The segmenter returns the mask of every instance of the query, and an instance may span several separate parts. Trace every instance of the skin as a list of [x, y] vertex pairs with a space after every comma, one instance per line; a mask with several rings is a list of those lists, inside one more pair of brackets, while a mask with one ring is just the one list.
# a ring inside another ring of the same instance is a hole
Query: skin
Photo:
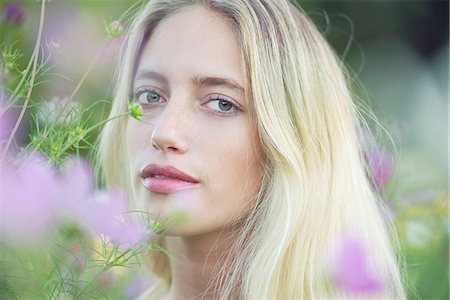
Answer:
[[[156, 28], [145, 46], [138, 64], [133, 87], [136, 101], [141, 104], [145, 115], [142, 122], [130, 118], [127, 125], [127, 150], [129, 154], [137, 202], [153, 216], [168, 221], [175, 212], [181, 211], [183, 215], [182, 222], [173, 222], [166, 238], [168, 250], [175, 254], [182, 263], [171, 262], [173, 284], [165, 299], [182, 299], [202, 296], [211, 297], [204, 292], [221, 257], [225, 256], [230, 244], [232, 233], [239, 229], [239, 222], [249, 210], [258, 191], [262, 170], [260, 159], [262, 153], [257, 131], [249, 113], [251, 102], [245, 97], [244, 90], [235, 87], [245, 84], [239, 46], [228, 20], [200, 6], [195, 6], [179, 12], [162, 21]], [[142, 168], [151, 163], [170, 165], [197, 179], [200, 183], [194, 188], [181, 193], [171, 194], [154, 193], [144, 187], [139, 174]], [[218, 78], [229, 80], [202, 80], [198, 78]]]

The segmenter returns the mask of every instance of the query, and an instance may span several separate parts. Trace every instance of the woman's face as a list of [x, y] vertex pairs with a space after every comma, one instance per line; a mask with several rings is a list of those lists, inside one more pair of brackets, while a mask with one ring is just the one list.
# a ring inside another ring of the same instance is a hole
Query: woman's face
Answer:
[[262, 172], [262, 166], [259, 159], [261, 151], [256, 129], [250, 117], [250, 101], [245, 97], [243, 88], [244, 80], [239, 47], [230, 25], [224, 18], [200, 6], [193, 6], [166, 19], [157, 26], [143, 49], [133, 84], [134, 100], [142, 106], [144, 114], [141, 121], [130, 118], [127, 125], [127, 149], [131, 165], [134, 190], [140, 207], [149, 211], [151, 216], [164, 220], [173, 214], [181, 212], [183, 223], [175, 224], [168, 233], [176, 235], [192, 235], [219, 230], [232, 221], [241, 219], [248, 210], [257, 193]]

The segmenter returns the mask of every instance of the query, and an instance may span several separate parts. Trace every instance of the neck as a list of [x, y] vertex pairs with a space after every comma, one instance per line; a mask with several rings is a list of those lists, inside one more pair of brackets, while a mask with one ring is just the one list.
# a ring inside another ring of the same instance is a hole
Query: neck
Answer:
[[231, 247], [232, 236], [232, 232], [222, 231], [220, 232], [210, 233], [188, 237], [182, 237], [166, 236], [166, 241], [167, 249], [176, 257], [170, 259], [170, 264], [172, 275], [172, 284], [167, 299], [210, 299], [214, 298], [214, 294], [219, 288], [214, 282], [215, 277], [219, 271]]

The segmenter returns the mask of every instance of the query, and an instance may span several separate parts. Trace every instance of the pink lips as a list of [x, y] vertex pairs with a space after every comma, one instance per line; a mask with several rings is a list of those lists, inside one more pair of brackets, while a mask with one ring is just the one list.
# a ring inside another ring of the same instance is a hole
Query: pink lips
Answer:
[[154, 164], [150, 164], [144, 168], [141, 172], [141, 177], [143, 181], [144, 186], [148, 189], [153, 192], [160, 193], [173, 193], [187, 189], [193, 188], [198, 185], [199, 181], [195, 179], [175, 168], [171, 166], [166, 166]]

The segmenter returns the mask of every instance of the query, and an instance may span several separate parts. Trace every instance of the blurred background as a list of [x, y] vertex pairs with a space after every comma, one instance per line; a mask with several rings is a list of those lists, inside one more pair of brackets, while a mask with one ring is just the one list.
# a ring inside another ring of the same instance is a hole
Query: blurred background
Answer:
[[[406, 260], [405, 275], [409, 299], [449, 299], [449, 275], [448, 158], [449, 38], [449, 2], [444, 1], [322, 1], [297, 1], [323, 33], [348, 68], [356, 98], [369, 105], [386, 131], [379, 130], [382, 156], [378, 158], [383, 168], [378, 186], [393, 214]], [[54, 110], [72, 96], [74, 101], [70, 105], [93, 106], [85, 117], [87, 123], [93, 125], [106, 117], [113, 89], [112, 76], [122, 38], [118, 36], [107, 36], [106, 30], [117, 19], [126, 28], [132, 5], [136, 6], [136, 1], [124, 0], [54, 0], [47, 4], [42, 47], [47, 69], [39, 78], [39, 84], [32, 96], [34, 105], [30, 111], [35, 113], [42, 111], [41, 115]], [[11, 45], [24, 51], [18, 62], [24, 69], [33, 50], [38, 29], [40, 6], [39, 1], [12, 1], [0, 0], [0, 45]], [[18, 83], [11, 70], [0, 68], [0, 86], [13, 87]], [[22, 125], [20, 142], [27, 145], [34, 131], [29, 120]], [[91, 143], [95, 143], [95, 132], [88, 138]], [[76, 87], [85, 76], [81, 89]], [[89, 149], [82, 150], [82, 155], [88, 155]]]

